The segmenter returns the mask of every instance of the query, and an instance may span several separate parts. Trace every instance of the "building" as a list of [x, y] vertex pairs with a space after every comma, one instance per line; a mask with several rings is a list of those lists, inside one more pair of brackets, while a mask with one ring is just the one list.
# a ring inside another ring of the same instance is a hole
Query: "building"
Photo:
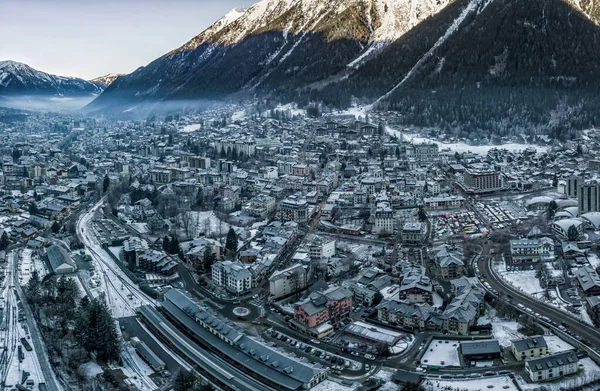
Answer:
[[309, 247], [309, 256], [312, 258], [330, 258], [336, 256], [336, 241], [331, 239], [321, 238], [323, 237], [316, 237], [312, 242]]
[[578, 192], [580, 185], [584, 183], [584, 178], [581, 176], [572, 176], [566, 179], [566, 195], [571, 198], [578, 198]]
[[412, 330], [440, 330], [443, 326], [442, 314], [437, 309], [426, 303], [418, 304], [400, 300], [385, 300], [376, 306], [377, 314], [377, 321], [394, 326], [398, 326]]
[[57, 245], [52, 245], [46, 249], [46, 256], [51, 269], [55, 274], [63, 274], [74, 273], [77, 269], [75, 262], [73, 262], [68, 253], [61, 247]]
[[284, 221], [293, 221], [301, 224], [308, 222], [309, 216], [309, 206], [306, 200], [292, 196], [280, 202], [277, 214], [277, 219]]
[[577, 192], [578, 204], [580, 214], [591, 212], [596, 212], [600, 211], [600, 185], [596, 182], [588, 182], [579, 184]]
[[463, 280], [458, 280], [453, 286], [456, 291], [456, 295], [448, 305], [443, 313], [443, 323], [442, 328], [446, 331], [454, 334], [463, 335], [467, 335], [471, 327], [475, 325], [483, 307], [484, 302], [485, 292], [479, 284], [470, 284], [468, 279]]
[[572, 240], [577, 238], [569, 238], [569, 227], [570, 229], [573, 225], [577, 231], [577, 235], [580, 236], [583, 231], [583, 223], [581, 220], [573, 218], [564, 219], [555, 221], [550, 225], [553, 231], [559, 238], [563, 239], [567, 239]]
[[408, 222], [403, 225], [401, 235], [401, 239], [404, 244], [409, 244], [418, 245], [422, 244], [425, 238], [426, 230], [426, 224], [419, 222]]
[[[327, 377], [328, 370], [320, 365], [301, 360], [294, 356], [272, 346], [261, 339], [249, 336], [227, 319], [220, 316], [209, 310], [198, 305], [178, 290], [170, 289], [165, 293], [164, 298], [160, 305], [161, 311], [172, 322], [193, 339], [192, 345], [197, 344], [206, 349], [247, 374], [270, 387], [278, 390], [297, 391], [303, 389], [310, 390]], [[142, 306], [140, 311], [144, 317], [148, 312], [149, 306]]]
[[580, 268], [576, 271], [576, 277], [580, 287], [586, 296], [600, 296], [600, 277], [594, 268], [587, 265]]
[[463, 182], [465, 187], [469, 193], [482, 193], [498, 191], [504, 189], [504, 178], [501, 172], [494, 170], [485, 170], [467, 169], [463, 175]]
[[462, 250], [458, 247], [445, 244], [437, 247], [433, 248], [432, 253], [433, 259], [436, 269], [437, 277], [443, 279], [453, 279], [461, 277], [464, 269], [463, 254]]
[[250, 216], [255, 217], [264, 218], [275, 211], [277, 206], [275, 198], [270, 196], [261, 194], [250, 199], [248, 203], [244, 205], [242, 209], [244, 213], [248, 214]]
[[282, 271], [276, 271], [269, 279], [270, 293], [275, 299], [292, 294], [305, 289], [307, 285], [307, 270], [301, 265], [295, 265]]
[[516, 340], [511, 341], [511, 350], [514, 356], [517, 361], [522, 361], [533, 358], [537, 358], [544, 355], [548, 354], [548, 347], [546, 342], [543, 336], [536, 336], [532, 337]]
[[502, 349], [498, 340], [479, 340], [475, 341], [464, 341], [460, 342], [460, 351], [466, 363], [467, 362], [481, 360], [492, 360], [501, 358], [502, 354]]
[[[352, 309], [352, 292], [339, 286], [332, 286], [323, 291], [316, 291], [294, 305], [294, 317], [291, 325], [303, 330], [309, 334], [319, 337], [330, 334], [333, 330], [333, 324], [336, 324], [349, 315]], [[319, 326], [325, 325], [324, 328]]]
[[393, 234], [395, 229], [395, 221], [393, 209], [388, 201], [380, 201], [376, 204], [374, 216], [375, 217], [373, 230], [375, 234], [382, 236], [388, 236]]
[[568, 375], [577, 373], [578, 369], [578, 359], [576, 353], [573, 351], [567, 351], [565, 352], [559, 353], [526, 361], [525, 366], [526, 371], [532, 381], [537, 382], [541, 381], [554, 380]]
[[165, 276], [174, 276], [177, 272], [177, 262], [173, 261], [169, 256], [162, 252], [154, 250], [147, 250], [138, 255], [138, 259], [137, 263], [139, 267], [149, 273], [154, 273]]
[[155, 170], [150, 170], [150, 178], [152, 182], [159, 184], [165, 184], [170, 183], [172, 179], [171, 176], [171, 171], [169, 170], [153, 169]]
[[249, 270], [247, 270], [241, 262], [224, 261], [222, 262], [217, 262], [212, 265], [212, 281], [217, 285], [226, 289], [235, 294], [242, 294], [251, 290], [252, 286], [252, 275]]
[[464, 198], [460, 196], [451, 196], [445, 195], [447, 196], [427, 197], [423, 198], [424, 206], [425, 210], [445, 210], [460, 209], [464, 202]]
[[544, 237], [539, 239], [528, 239], [510, 240], [510, 246], [512, 262], [515, 263], [534, 263], [540, 261], [540, 260], [549, 261], [554, 259], [554, 242], [549, 238]]
[[433, 302], [432, 298], [433, 286], [429, 277], [425, 275], [424, 267], [412, 265], [408, 265], [407, 267], [404, 267], [402, 271], [403, 279], [400, 286], [398, 295], [400, 300], [406, 300], [413, 303], [425, 303], [432, 304]]

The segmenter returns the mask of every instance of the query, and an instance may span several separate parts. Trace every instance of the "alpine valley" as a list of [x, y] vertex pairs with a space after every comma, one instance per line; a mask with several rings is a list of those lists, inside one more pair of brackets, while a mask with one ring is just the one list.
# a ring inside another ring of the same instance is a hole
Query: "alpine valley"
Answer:
[[503, 136], [510, 129], [521, 127], [560, 137], [573, 130], [586, 128], [599, 123], [600, 105], [596, 97], [600, 84], [600, 27], [600, 6], [597, 0], [263, 0], [248, 9], [235, 9], [187, 43], [128, 75], [120, 77], [87, 107], [87, 111], [111, 114], [134, 113], [159, 103], [198, 100], [238, 100], [250, 98], [270, 98], [283, 102], [296, 102], [303, 107], [315, 101], [336, 109], [358, 104], [369, 108], [397, 110], [402, 115], [402, 123], [464, 133], [475, 131]]

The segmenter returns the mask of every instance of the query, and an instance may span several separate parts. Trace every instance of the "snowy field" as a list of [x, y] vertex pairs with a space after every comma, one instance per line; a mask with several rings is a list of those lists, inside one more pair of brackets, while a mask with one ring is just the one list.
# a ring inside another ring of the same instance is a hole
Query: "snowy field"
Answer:
[[502, 272], [498, 270], [500, 277], [501, 277], [516, 288], [525, 293], [534, 296], [538, 296], [544, 293], [544, 290], [541, 286], [539, 280], [535, 276], [536, 273], [535, 270], [524, 270], [506, 271]]
[[197, 226], [197, 233], [199, 234], [203, 233], [207, 237], [216, 236], [218, 237], [219, 235], [226, 236], [229, 229], [230, 225], [222, 221], [217, 217], [213, 211], [204, 211], [202, 212], [193, 212], [193, 220]]
[[201, 124], [192, 124], [188, 125], [185, 125], [180, 131], [184, 133], [188, 133], [196, 131], [201, 129]]
[[148, 226], [147, 223], [130, 223], [129, 226], [137, 232], [141, 234], [145, 234], [149, 232]]
[[434, 365], [442, 367], [455, 366], [459, 367], [460, 363], [458, 351], [459, 344], [458, 341], [447, 341], [447, 343], [443, 340], [433, 339], [427, 349], [427, 351], [421, 360], [421, 365]]
[[499, 342], [502, 347], [511, 347], [511, 340], [521, 339], [525, 337], [525, 336], [517, 331], [521, 326], [518, 322], [502, 320], [498, 319], [494, 319], [492, 323], [492, 331], [494, 336]]
[[535, 148], [538, 153], [542, 153], [547, 151], [548, 147], [534, 145], [515, 143], [511, 143], [499, 145], [479, 145], [477, 146], [468, 144], [463, 142], [453, 143], [444, 143], [431, 138], [423, 137], [417, 134], [408, 134], [388, 127], [388, 131], [390, 134], [398, 136], [402, 135], [404, 139], [416, 144], [421, 143], [434, 143], [438, 145], [441, 150], [446, 149], [450, 149], [451, 152], [457, 152], [462, 153], [469, 152], [486, 156], [490, 149], [505, 149], [512, 152], [522, 151], [531, 147]]
[[324, 380], [316, 386], [312, 388], [311, 387], [311, 391], [355, 391], [357, 387], [348, 387], [336, 382], [332, 380]]
[[520, 391], [513, 383], [509, 376], [501, 376], [499, 377], [482, 378], [469, 380], [463, 379], [458, 380], [434, 379], [426, 379], [422, 384], [427, 391], [440, 391], [444, 390], [469, 391], [493, 390], [516, 391]]
[[559, 337], [555, 335], [545, 335], [544, 338], [548, 346], [548, 353], [552, 354], [570, 350], [575, 348], [568, 343], [564, 341]]

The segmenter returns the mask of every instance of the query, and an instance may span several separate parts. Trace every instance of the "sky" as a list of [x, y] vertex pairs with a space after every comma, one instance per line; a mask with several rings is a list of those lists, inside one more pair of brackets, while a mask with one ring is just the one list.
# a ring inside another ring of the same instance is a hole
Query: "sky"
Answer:
[[0, 60], [12, 60], [25, 63], [36, 69], [52, 74], [90, 79], [110, 73], [129, 73], [183, 44], [200, 33], [235, 7], [249, 7], [258, 0], [0, 0]]

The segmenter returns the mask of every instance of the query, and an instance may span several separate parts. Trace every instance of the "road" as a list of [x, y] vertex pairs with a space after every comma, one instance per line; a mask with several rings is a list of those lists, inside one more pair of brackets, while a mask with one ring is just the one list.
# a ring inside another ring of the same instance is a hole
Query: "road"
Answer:
[[491, 265], [491, 261], [489, 257], [481, 257], [479, 264], [480, 272], [487, 274], [485, 280], [489, 283], [491, 287], [499, 292], [510, 295], [512, 303], [520, 303], [529, 308], [534, 312], [548, 317], [557, 324], [566, 323], [568, 329], [585, 339], [585, 345], [590, 346], [597, 350], [600, 346], [600, 332], [596, 329], [572, 317], [566, 313], [550, 305], [545, 304], [518, 290], [503, 280], [496, 274]]
[[11, 252], [8, 256], [13, 258], [12, 264], [13, 268], [13, 281], [17, 295], [21, 300], [27, 323], [31, 337], [41, 370], [45, 379], [48, 390], [55, 391], [62, 391], [63, 387], [59, 384], [51, 367], [49, 361], [48, 353], [40, 332], [38, 328], [32, 312], [23, 292], [18, 282], [18, 263], [15, 257], [15, 253]]

